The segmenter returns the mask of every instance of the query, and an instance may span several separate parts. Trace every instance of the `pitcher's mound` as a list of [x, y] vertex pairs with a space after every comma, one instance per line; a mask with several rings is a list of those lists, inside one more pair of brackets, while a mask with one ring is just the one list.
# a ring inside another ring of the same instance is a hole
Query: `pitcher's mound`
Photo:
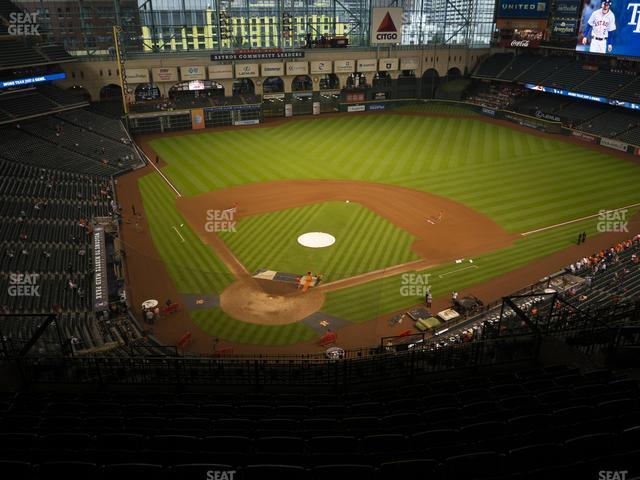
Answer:
[[300, 245], [311, 248], [322, 248], [330, 246], [334, 244], [336, 240], [335, 237], [327, 233], [321, 232], [309, 232], [299, 236], [297, 240]]
[[298, 290], [284, 295], [262, 290], [254, 280], [238, 280], [220, 294], [220, 307], [233, 318], [251, 323], [266, 325], [280, 325], [294, 323], [321, 309], [325, 298], [322, 290], [310, 289], [304, 293]]

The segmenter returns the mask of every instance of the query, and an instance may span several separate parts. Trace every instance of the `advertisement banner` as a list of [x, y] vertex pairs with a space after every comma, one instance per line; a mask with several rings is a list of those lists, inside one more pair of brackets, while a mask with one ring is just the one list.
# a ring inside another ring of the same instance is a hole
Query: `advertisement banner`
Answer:
[[28, 85], [36, 83], [65, 79], [67, 75], [64, 73], [55, 73], [57, 74], [52, 74], [34, 77], [15, 79], [0, 81], [0, 88], [5, 88]]
[[635, 154], [636, 156], [640, 156], [640, 148], [636, 148], [635, 150]]
[[201, 107], [200, 109], [191, 109], [192, 130], [205, 129], [204, 111]]
[[180, 67], [180, 73], [182, 81], [191, 80], [206, 80], [206, 71], [204, 66], [188, 66], [186, 67]]
[[284, 64], [280, 63], [261, 63], [261, 73], [263, 77], [278, 76], [284, 76]]
[[577, 18], [580, 10], [581, 4], [581, 0], [556, 0], [555, 3], [554, 13], [557, 15], [562, 16]]
[[531, 128], [551, 133], [559, 133], [563, 130], [561, 124], [553, 123], [548, 121], [514, 113], [503, 113], [503, 118], [507, 119], [527, 128]]
[[394, 44], [402, 42], [402, 28], [403, 8], [372, 8], [371, 21], [370, 42], [372, 45], [383, 44]]
[[209, 75], [209, 79], [213, 80], [220, 79], [229, 79], [233, 78], [233, 67], [230, 63], [226, 65], [210, 65], [208, 68]]
[[288, 51], [284, 52], [279, 49], [256, 49], [254, 50], [238, 50], [233, 53], [229, 53], [211, 54], [211, 61], [223, 61], [246, 60], [278, 59], [284, 59], [305, 58], [305, 51]]
[[553, 13], [553, 18], [551, 24], [551, 37], [560, 39], [565, 38], [575, 37], [577, 33], [580, 13], [581, 4], [581, 0], [556, 0]]
[[414, 57], [415, 58], [401, 58], [400, 61], [401, 66], [401, 70], [417, 70], [419, 67], [419, 59]]
[[248, 119], [246, 120], [235, 120], [233, 123], [234, 126], [251, 125], [259, 124], [259, 119]]
[[334, 60], [334, 73], [353, 73], [355, 70], [355, 60]]
[[360, 72], [373, 72], [377, 71], [377, 63], [376, 59], [361, 59], [357, 60], [357, 71]]
[[551, 33], [552, 37], [558, 38], [565, 37], [574, 37], [576, 34], [578, 26], [578, 18], [559, 17], [553, 19], [551, 26]]
[[293, 113], [292, 104], [285, 104], [285, 117], [292, 117], [293, 115]]
[[486, 115], [494, 117], [496, 115], [496, 111], [493, 109], [488, 108], [483, 106], [481, 112]]
[[636, 0], [614, 0], [608, 5], [602, 5], [602, 0], [594, 0], [585, 4], [580, 17], [580, 24], [577, 41], [576, 50], [584, 52], [625, 56], [640, 56], [640, 2]]
[[499, 45], [503, 47], [514, 48], [539, 48], [542, 40], [537, 38], [533, 39], [515, 39], [509, 38], [511, 39], [500, 39]]
[[109, 308], [108, 288], [107, 254], [104, 227], [98, 224], [93, 227], [93, 269], [94, 273], [93, 292], [93, 302], [95, 311], [103, 311]]
[[178, 74], [177, 67], [161, 67], [159, 68], [152, 68], [152, 75], [154, 83], [163, 82], [178, 82]]
[[584, 141], [588, 143], [594, 143], [596, 142], [596, 138], [588, 134], [584, 133], [580, 131], [573, 130], [571, 134], [572, 134], [572, 136], [582, 141]]
[[286, 62], [286, 75], [292, 76], [299, 75], [308, 75], [308, 62]]
[[543, 30], [547, 28], [547, 19], [540, 20], [532, 19], [496, 19], [496, 27], [501, 30], [534, 30], [538, 31]]
[[131, 84], [138, 83], [150, 83], [149, 71], [146, 69], [125, 69], [127, 83]]
[[250, 78], [259, 76], [258, 71], [258, 64], [235, 64], [235, 74], [236, 78]]
[[347, 107], [347, 112], [361, 112], [366, 110], [365, 105], [351, 105]]
[[385, 104], [381, 103], [372, 103], [374, 104], [369, 104], [367, 105], [367, 109], [370, 111], [376, 111], [385, 110], [386, 106]]
[[332, 73], [332, 61], [311, 61], [310, 64], [310, 70], [311, 74], [325, 74]]
[[625, 101], [615, 100], [584, 93], [564, 90], [545, 86], [528, 83], [523, 86], [528, 89], [556, 94], [586, 100], [617, 106], [628, 108], [634, 110], [640, 110], [640, 104], [637, 104]]
[[549, 15], [548, 0], [499, 0], [499, 4], [497, 14], [497, 18], [545, 18]]
[[617, 150], [625, 152], [628, 150], [628, 144], [617, 140], [605, 138], [601, 138], [600, 141], [600, 145]]
[[536, 110], [533, 115], [537, 118], [540, 118], [546, 120], [556, 122], [561, 122], [561, 118], [559, 116], [552, 114], [546, 113], [540, 110]]
[[398, 70], [399, 66], [399, 59], [397, 58], [387, 58], [383, 59], [378, 60], [378, 70], [381, 71], [394, 71]]
[[319, 115], [321, 112], [320, 102], [313, 102], [313, 115]]

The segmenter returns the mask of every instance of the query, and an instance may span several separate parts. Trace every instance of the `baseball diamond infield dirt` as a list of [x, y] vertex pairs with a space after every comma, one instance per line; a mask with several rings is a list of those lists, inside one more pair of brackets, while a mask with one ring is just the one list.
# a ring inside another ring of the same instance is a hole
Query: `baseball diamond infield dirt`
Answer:
[[[519, 235], [509, 234], [489, 218], [459, 203], [439, 196], [391, 185], [337, 180], [299, 180], [247, 185], [177, 199], [177, 207], [203, 241], [211, 245], [237, 279], [220, 296], [221, 307], [234, 318], [253, 323], [279, 324], [297, 321], [322, 307], [324, 292], [336, 288], [342, 288], [396, 273], [423, 268], [457, 258], [472, 256], [509, 245]], [[204, 231], [206, 209], [225, 209], [237, 202], [239, 217], [332, 200], [346, 199], [360, 203], [416, 237], [412, 248], [422, 259], [409, 265], [366, 274], [323, 285], [303, 295], [292, 286], [278, 282], [253, 279], [218, 236]], [[160, 300], [180, 298], [156, 249], [147, 226], [145, 213], [137, 184], [138, 178], [156, 171], [151, 165], [118, 178], [117, 185], [118, 198], [121, 205], [135, 204], [142, 216], [141, 231], [136, 231], [133, 221], [122, 225], [122, 238], [127, 258], [127, 287], [132, 305], [140, 305], [145, 299], [156, 298]], [[579, 258], [640, 232], [640, 214], [631, 219], [628, 233], [607, 233], [592, 237], [580, 246], [573, 246], [467, 290], [459, 294], [473, 293], [487, 303], [536, 281]], [[191, 321], [184, 307], [176, 314], [161, 320], [153, 327], [153, 334], [159, 341], [173, 346], [186, 330], [193, 332], [188, 351], [205, 355], [213, 354], [213, 338]], [[399, 312], [391, 312], [366, 322], [348, 326], [339, 330], [339, 345], [345, 349], [379, 344], [381, 336], [396, 335], [412, 326], [404, 323], [389, 325], [388, 319]], [[237, 353], [311, 353], [325, 350], [315, 341], [283, 346], [267, 346], [239, 344], [222, 340], [220, 345]], [[159, 135], [136, 139], [149, 158], [156, 158], [148, 142]], [[436, 311], [450, 307], [449, 298], [435, 298], [432, 307]], [[435, 225], [428, 223], [426, 218], [438, 215], [440, 211], [444, 211], [442, 221]], [[499, 121], [501, 126], [541, 135], [510, 123]], [[174, 132], [169, 135], [189, 134], [193, 132]], [[544, 134], [547, 138], [563, 139], [557, 136]]]
[[[424, 261], [407, 263], [405, 272], [464, 257], [468, 257], [509, 245], [518, 235], [511, 235], [490, 219], [463, 205], [443, 197], [396, 186], [363, 182], [336, 180], [288, 180], [240, 186], [177, 199], [177, 208], [203, 242], [210, 244], [236, 277], [237, 281], [222, 293], [220, 298], [222, 309], [238, 320], [268, 325], [294, 323], [321, 309], [325, 290], [337, 287], [329, 283], [304, 293], [295, 289], [283, 295], [269, 290], [265, 292], [262, 287], [266, 282], [256, 283], [216, 233], [208, 233], [205, 229], [207, 210], [226, 210], [232, 205], [238, 204], [235, 219], [257, 214], [287, 209], [315, 203], [336, 200], [357, 202], [380, 215], [417, 238], [412, 248]], [[381, 277], [382, 272], [372, 272], [338, 282], [339, 289]], [[443, 211], [442, 219], [436, 223], [429, 223], [426, 219], [438, 216]], [[385, 272], [399, 273], [404, 269], [400, 266]]]

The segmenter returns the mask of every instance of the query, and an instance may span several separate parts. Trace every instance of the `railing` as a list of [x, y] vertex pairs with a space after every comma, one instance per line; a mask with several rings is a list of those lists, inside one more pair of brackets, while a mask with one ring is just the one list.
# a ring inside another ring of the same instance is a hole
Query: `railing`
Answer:
[[329, 360], [317, 357], [302, 356], [286, 359], [215, 358], [97, 357], [28, 357], [5, 360], [3, 365], [17, 367], [25, 384], [44, 383], [101, 384], [229, 385], [251, 385], [258, 386], [275, 385], [344, 386], [374, 382], [384, 379], [407, 379], [446, 371], [476, 369], [481, 367], [533, 361], [537, 355], [540, 338], [530, 335], [456, 345], [443, 349], [416, 349], [404, 352], [389, 353], [338, 360]]

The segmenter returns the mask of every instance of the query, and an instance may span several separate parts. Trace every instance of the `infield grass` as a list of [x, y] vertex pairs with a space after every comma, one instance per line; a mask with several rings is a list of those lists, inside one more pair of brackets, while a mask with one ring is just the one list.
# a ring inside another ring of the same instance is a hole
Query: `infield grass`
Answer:
[[[302, 274], [308, 271], [322, 273], [324, 281], [331, 281], [420, 259], [409, 249], [415, 238], [360, 204], [333, 201], [242, 218], [236, 226], [236, 232], [222, 232], [221, 236], [239, 260], [252, 272], [261, 268], [283, 272]], [[326, 232], [336, 237], [336, 242], [328, 247], [316, 249], [300, 245], [297, 240], [298, 236], [308, 232]]]

